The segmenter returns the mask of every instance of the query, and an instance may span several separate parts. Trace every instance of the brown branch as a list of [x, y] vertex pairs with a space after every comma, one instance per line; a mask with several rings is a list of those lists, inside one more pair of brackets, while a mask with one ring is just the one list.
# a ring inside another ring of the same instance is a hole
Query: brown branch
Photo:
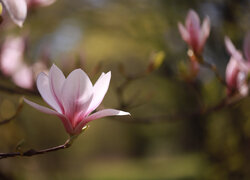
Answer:
[[197, 111], [191, 112], [178, 112], [170, 114], [165, 114], [156, 116], [146, 117], [137, 117], [124, 120], [123, 122], [129, 123], [148, 124], [156, 123], [169, 122], [174, 122], [177, 120], [191, 118], [197, 116], [203, 116], [208, 115], [211, 113], [216, 112], [223, 109], [224, 108], [235, 105], [236, 104], [241, 101], [244, 97], [235, 95], [237, 96], [230, 97], [226, 97], [224, 98], [215, 105], [207, 108], [205, 109], [198, 109]]
[[75, 140], [77, 136], [71, 136], [64, 144], [57, 146], [45, 149], [39, 150], [30, 149], [24, 152], [20, 152], [6, 153], [0, 153], [0, 159], [2, 159], [7, 158], [20, 156], [21, 157], [29, 157], [31, 156], [43, 154], [51, 152], [56, 151], [63, 149], [69, 148], [72, 144], [74, 140]]
[[216, 77], [222, 85], [226, 87], [227, 88], [228, 87], [226, 82], [225, 81], [220, 75], [218, 70], [214, 64], [211, 64], [205, 61], [202, 61], [201, 64], [202, 65], [206, 68], [207, 68], [214, 72], [214, 73]]

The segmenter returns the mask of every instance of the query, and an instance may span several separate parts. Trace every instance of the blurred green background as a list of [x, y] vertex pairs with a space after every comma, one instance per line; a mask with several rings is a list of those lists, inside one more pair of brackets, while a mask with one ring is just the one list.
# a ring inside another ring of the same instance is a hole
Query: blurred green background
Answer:
[[[69, 149], [33, 157], [19, 157], [0, 160], [0, 179], [33, 180], [83, 180], [158, 180], [162, 179], [173, 180], [198, 180], [202, 179], [215, 180], [250, 180], [250, 100], [246, 98], [235, 105], [204, 115], [184, 116], [204, 107], [214, 106], [226, 96], [225, 88], [220, 84], [211, 71], [202, 68], [195, 82], [189, 83], [184, 80], [180, 69], [188, 67], [187, 47], [179, 35], [177, 23], [185, 21], [185, 17], [189, 9], [194, 9], [202, 19], [207, 15], [211, 18], [211, 34], [204, 50], [205, 61], [216, 64], [222, 77], [229, 58], [224, 45], [224, 39], [226, 35], [230, 37], [238, 49], [242, 49], [243, 36], [249, 31], [250, 23], [250, 0], [244, 0], [178, 0], [59, 0], [51, 6], [30, 11], [27, 19], [22, 29], [15, 28], [11, 31], [2, 31], [1, 36], [2, 42], [8, 34], [26, 35], [28, 39], [28, 48], [25, 55], [25, 60], [29, 63], [34, 63], [42, 57], [45, 51], [48, 55], [49, 64], [55, 63], [64, 70], [65, 76], [74, 69], [79, 67], [85, 70], [94, 83], [102, 72], [112, 71], [112, 77], [110, 87], [101, 107], [117, 108], [129, 111], [132, 117], [115, 117], [102, 119], [91, 122], [89, 127], [75, 142]], [[0, 152], [12, 152], [19, 141], [24, 140], [23, 149], [35, 148], [40, 149], [62, 144], [68, 137], [59, 119], [39, 112], [25, 104], [23, 109], [16, 119], [7, 124], [0, 127]], [[13, 115], [17, 106], [20, 96], [1, 92], [0, 97], [0, 116], [3, 120]], [[163, 64], [157, 70], [144, 74], [150, 63], [159, 53], [165, 54]], [[44, 105], [40, 96], [24, 96]], [[2, 78], [1, 82], [11, 86], [8, 80]], [[126, 83], [126, 77], [136, 77]]]

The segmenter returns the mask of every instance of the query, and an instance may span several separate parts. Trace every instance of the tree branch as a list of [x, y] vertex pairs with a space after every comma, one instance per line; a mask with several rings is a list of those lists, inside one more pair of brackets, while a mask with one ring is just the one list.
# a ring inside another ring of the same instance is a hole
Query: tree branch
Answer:
[[20, 152], [6, 153], [0, 153], [0, 159], [8, 158], [12, 157], [16, 157], [18, 156], [25, 157], [23, 156], [29, 157], [31, 156], [43, 154], [51, 152], [56, 151], [63, 149], [69, 148], [72, 144], [74, 140], [75, 140], [77, 136], [71, 136], [64, 144], [49, 148], [45, 149], [39, 150], [30, 149], [24, 152]]

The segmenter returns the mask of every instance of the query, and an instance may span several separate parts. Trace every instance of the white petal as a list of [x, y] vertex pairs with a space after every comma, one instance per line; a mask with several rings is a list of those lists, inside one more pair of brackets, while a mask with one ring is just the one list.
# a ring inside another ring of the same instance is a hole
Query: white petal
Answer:
[[62, 98], [63, 106], [65, 111], [65, 115], [70, 119], [74, 118], [74, 116], [78, 115], [79, 112], [86, 112], [92, 97], [93, 97], [93, 86], [89, 78], [81, 69], [77, 69], [70, 73], [70, 74], [65, 81], [63, 85], [62, 94]]
[[92, 112], [93, 111], [99, 106], [103, 99], [108, 89], [111, 77], [111, 72], [107, 72], [109, 73], [102, 73], [102, 74], [99, 78], [95, 84], [93, 88], [93, 98], [88, 109], [88, 113]]
[[130, 113], [128, 112], [118, 110], [114, 109], [104, 109], [92, 114], [89, 116], [84, 120], [85, 122], [86, 123], [87, 123], [93, 120], [109, 116], [117, 116], [130, 115]]
[[9, 13], [9, 14], [12, 19], [18, 26], [22, 27], [23, 23], [26, 18], [27, 12], [27, 5], [25, 0], [2, 0], [2, 1], [4, 4], [6, 8]]
[[51, 106], [51, 107], [57, 111], [57, 112], [62, 113], [62, 111], [60, 107], [52, 93], [50, 87], [49, 83], [49, 79], [47, 75], [43, 72], [39, 74], [37, 80], [37, 87], [41, 95], [45, 102]]

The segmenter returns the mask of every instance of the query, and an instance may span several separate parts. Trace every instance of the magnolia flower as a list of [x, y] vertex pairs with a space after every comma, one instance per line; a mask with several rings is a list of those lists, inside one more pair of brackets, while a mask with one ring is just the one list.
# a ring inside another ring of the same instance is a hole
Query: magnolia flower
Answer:
[[45, 102], [51, 106], [54, 110], [48, 108], [37, 104], [26, 99], [23, 100], [33, 107], [42, 112], [58, 116], [61, 120], [67, 132], [71, 135], [77, 135], [80, 133], [87, 123], [93, 120], [108, 116], [121, 115], [131, 115], [127, 112], [113, 109], [106, 109], [93, 113], [92, 112], [99, 106], [103, 99], [108, 89], [111, 77], [111, 72], [106, 73], [102, 73], [102, 74], [97, 81], [93, 86], [88, 76], [81, 69], [77, 69], [70, 73], [66, 79], [65, 77], [60, 69], [55, 65], [53, 65], [50, 70], [48, 75], [44, 73], [39, 73], [37, 80], [37, 87], [41, 95]]
[[26, 18], [27, 14], [27, 7], [26, 0], [1, 0], [1, 1], [4, 5], [10, 16], [14, 23], [18, 25], [20, 27], [22, 27], [23, 23]]
[[185, 27], [180, 23], [178, 23], [178, 27], [183, 40], [188, 44], [195, 54], [195, 55], [199, 55], [201, 54], [206, 41], [209, 35], [210, 31], [210, 21], [209, 17], [206, 17], [203, 22], [202, 25], [202, 27], [200, 27], [200, 21], [199, 17], [195, 11], [193, 10], [189, 10], [185, 23]]
[[241, 52], [236, 49], [231, 41], [227, 36], [225, 40], [226, 47], [231, 56], [231, 57], [226, 69], [226, 82], [228, 86], [228, 89], [229, 93], [233, 90], [235, 89], [239, 91], [239, 92], [242, 96], [246, 96], [248, 94], [249, 90], [249, 81], [248, 77], [250, 72], [250, 32], [246, 37], [244, 41], [243, 50], [245, 56], [245, 60]]

